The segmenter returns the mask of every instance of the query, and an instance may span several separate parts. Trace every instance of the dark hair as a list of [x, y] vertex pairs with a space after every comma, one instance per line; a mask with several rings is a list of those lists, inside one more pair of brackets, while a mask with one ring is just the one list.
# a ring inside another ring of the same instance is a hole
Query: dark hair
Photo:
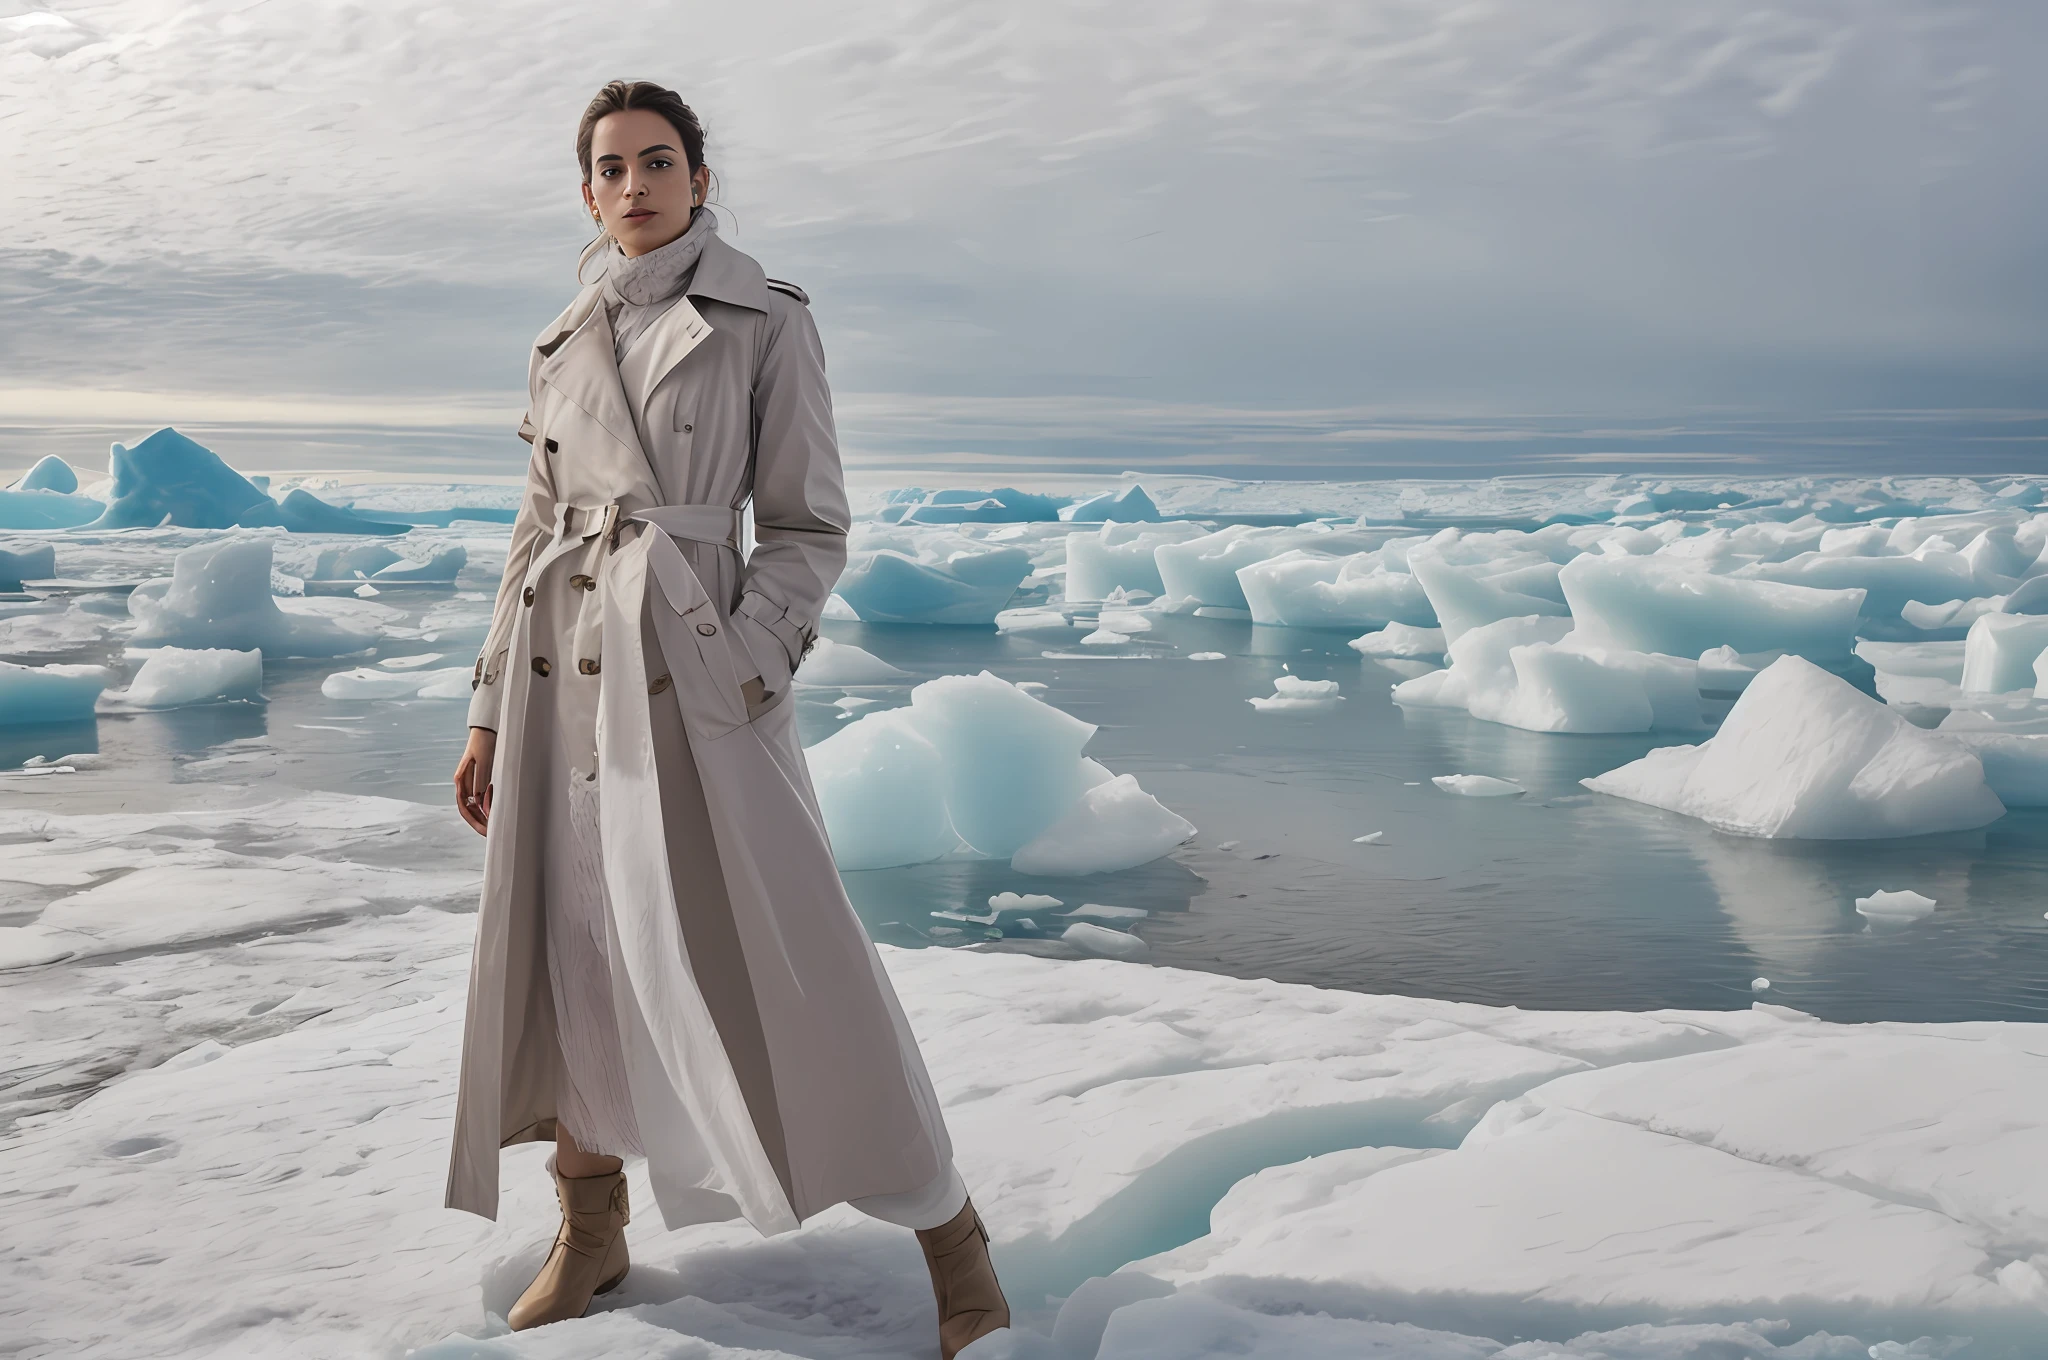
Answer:
[[588, 183], [593, 175], [592, 148], [596, 124], [608, 114], [642, 108], [655, 113], [672, 125], [680, 137], [690, 173], [694, 176], [702, 167], [705, 131], [697, 115], [677, 93], [652, 82], [615, 80], [606, 84], [586, 108], [578, 125], [576, 151], [584, 182]]

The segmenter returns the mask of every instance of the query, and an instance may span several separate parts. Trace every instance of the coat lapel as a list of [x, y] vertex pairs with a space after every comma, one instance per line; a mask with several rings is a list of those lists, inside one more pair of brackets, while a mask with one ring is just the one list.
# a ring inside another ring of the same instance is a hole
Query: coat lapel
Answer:
[[651, 464], [640, 440], [620, 381], [609, 320], [602, 305], [593, 305], [584, 320], [543, 360], [538, 373], [540, 382], [556, 389], [562, 396], [590, 415], [626, 449], [636, 454], [652, 474]]

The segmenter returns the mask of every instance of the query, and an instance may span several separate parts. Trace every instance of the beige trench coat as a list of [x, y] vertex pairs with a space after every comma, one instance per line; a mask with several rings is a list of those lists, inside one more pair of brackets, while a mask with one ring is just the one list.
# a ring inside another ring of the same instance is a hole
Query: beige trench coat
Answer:
[[[597, 288], [586, 288], [537, 341], [530, 370], [529, 475], [476, 684], [469, 721], [499, 731], [447, 1204], [495, 1218], [501, 1145], [553, 1137], [562, 1064], [547, 965], [544, 864], [565, 852], [565, 781], [597, 770], [614, 1007], [654, 1193], [668, 1227], [743, 1216], [764, 1232], [781, 1232], [843, 1199], [914, 1192], [950, 1171], [951, 1145], [922, 1060], [888, 979], [839, 882], [797, 734], [789, 683], [843, 564], [849, 520], [818, 333], [804, 303], [768, 283], [754, 260], [711, 236], [684, 299], [665, 313], [620, 364]], [[751, 496], [757, 546], [741, 560], [739, 515]], [[758, 674], [771, 701], [751, 718], [741, 685]]]

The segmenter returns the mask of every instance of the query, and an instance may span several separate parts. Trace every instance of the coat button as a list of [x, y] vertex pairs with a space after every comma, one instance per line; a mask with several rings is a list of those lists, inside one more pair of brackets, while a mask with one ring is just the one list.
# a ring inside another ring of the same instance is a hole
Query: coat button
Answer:
[[693, 424], [687, 423], [682, 427], [683, 433], [693, 433]]
[[696, 626], [699, 635], [710, 636], [714, 635], [717, 631], [716, 625], [708, 623], [701, 623]]
[[650, 683], [648, 691], [651, 695], [657, 695], [666, 691], [671, 686], [672, 678], [670, 674], [663, 674]]
[[549, 675], [551, 670], [550, 662], [544, 657], [537, 656], [532, 659], [532, 669], [539, 675], [544, 677]]
[[583, 658], [578, 660], [578, 671], [584, 675], [596, 675], [600, 673], [600, 661], [592, 658]]
[[570, 583], [572, 587], [588, 592], [596, 590], [596, 579], [586, 574], [580, 573], [570, 576]]
[[527, 586], [523, 592], [523, 601], [525, 605], [530, 607], [534, 604], [536, 596], [535, 589], [531, 586]]

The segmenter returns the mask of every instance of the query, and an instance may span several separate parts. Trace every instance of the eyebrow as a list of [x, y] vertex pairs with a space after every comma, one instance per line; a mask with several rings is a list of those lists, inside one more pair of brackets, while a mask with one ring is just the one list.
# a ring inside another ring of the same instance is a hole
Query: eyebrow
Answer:
[[[674, 152], [675, 148], [667, 144], [656, 144], [642, 150], [638, 155], [643, 157], [657, 151], [665, 151]], [[609, 161], [623, 161], [623, 157], [615, 152], [597, 158], [598, 163]]]

